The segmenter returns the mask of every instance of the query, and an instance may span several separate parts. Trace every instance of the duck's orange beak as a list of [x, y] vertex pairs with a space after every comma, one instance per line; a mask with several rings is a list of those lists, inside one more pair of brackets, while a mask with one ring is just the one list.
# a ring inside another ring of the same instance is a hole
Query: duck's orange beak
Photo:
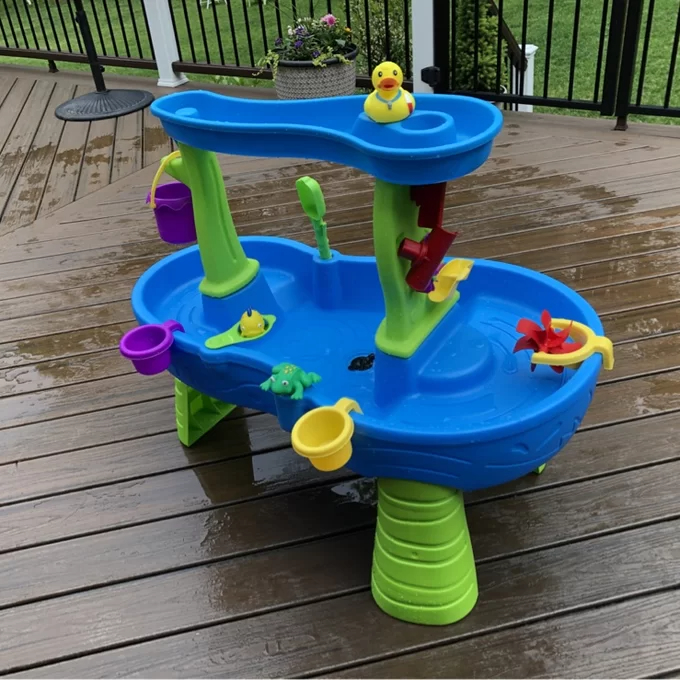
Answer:
[[398, 81], [394, 78], [388, 77], [382, 79], [379, 84], [379, 88], [385, 90], [389, 90], [393, 89], [398, 86]]

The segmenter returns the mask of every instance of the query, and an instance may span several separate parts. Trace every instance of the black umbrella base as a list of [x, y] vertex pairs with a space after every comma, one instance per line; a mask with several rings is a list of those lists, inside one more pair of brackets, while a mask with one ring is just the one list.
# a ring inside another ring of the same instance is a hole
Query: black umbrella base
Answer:
[[150, 92], [134, 90], [113, 89], [102, 92], [92, 92], [73, 99], [62, 104], [56, 108], [55, 114], [57, 118], [67, 121], [79, 121], [86, 122], [120, 117], [146, 108], [154, 101], [154, 97]]

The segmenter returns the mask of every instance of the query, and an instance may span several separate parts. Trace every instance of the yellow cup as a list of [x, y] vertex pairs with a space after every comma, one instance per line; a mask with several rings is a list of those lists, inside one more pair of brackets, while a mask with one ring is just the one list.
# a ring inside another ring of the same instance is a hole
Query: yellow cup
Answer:
[[581, 323], [564, 319], [553, 319], [551, 324], [554, 329], [563, 330], [571, 326], [570, 335], [574, 340], [583, 344], [580, 350], [566, 354], [551, 354], [540, 352], [532, 353], [531, 363], [576, 368], [584, 361], [598, 351], [603, 356], [603, 369], [612, 371], [614, 367], [614, 350], [612, 341], [604, 336], [597, 336], [593, 330]]
[[334, 471], [340, 469], [350, 460], [352, 453], [351, 439], [354, 432], [354, 422], [349, 414], [352, 410], [361, 413], [361, 409], [356, 401], [346, 398], [342, 398], [333, 406], [326, 406], [317, 408], [303, 415], [296, 423], [292, 431], [292, 446], [299, 455], [309, 459], [314, 467], [321, 471]]

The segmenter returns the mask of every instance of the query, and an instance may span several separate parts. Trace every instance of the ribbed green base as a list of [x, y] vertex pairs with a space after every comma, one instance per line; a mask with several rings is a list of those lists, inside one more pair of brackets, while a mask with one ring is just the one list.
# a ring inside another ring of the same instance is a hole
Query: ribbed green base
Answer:
[[175, 378], [175, 400], [176, 420], [178, 436], [182, 444], [188, 447], [192, 446], [195, 442], [216, 425], [236, 407], [233, 405], [224, 403], [218, 400], [205, 395], [190, 387]]
[[466, 521], [462, 492], [448, 488], [415, 482], [389, 479], [378, 479], [378, 515], [372, 577], [372, 591], [375, 600], [382, 610], [400, 620], [427, 625], [447, 625], [463, 619], [473, 608], [478, 596], [477, 579], [471, 543]]

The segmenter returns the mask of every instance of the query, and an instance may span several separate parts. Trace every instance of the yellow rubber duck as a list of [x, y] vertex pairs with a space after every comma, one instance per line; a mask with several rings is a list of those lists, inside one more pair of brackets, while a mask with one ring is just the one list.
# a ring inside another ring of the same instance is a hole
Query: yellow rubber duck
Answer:
[[415, 100], [412, 94], [402, 88], [403, 80], [403, 73], [401, 68], [393, 62], [383, 62], [374, 69], [372, 76], [372, 83], [375, 89], [367, 98], [364, 104], [364, 111], [369, 118], [378, 123], [390, 123], [399, 122], [409, 117], [415, 109]]
[[241, 336], [245, 338], [253, 338], [258, 337], [264, 334], [268, 327], [268, 323], [260, 313], [256, 310], [249, 308], [241, 317], [238, 330]]

